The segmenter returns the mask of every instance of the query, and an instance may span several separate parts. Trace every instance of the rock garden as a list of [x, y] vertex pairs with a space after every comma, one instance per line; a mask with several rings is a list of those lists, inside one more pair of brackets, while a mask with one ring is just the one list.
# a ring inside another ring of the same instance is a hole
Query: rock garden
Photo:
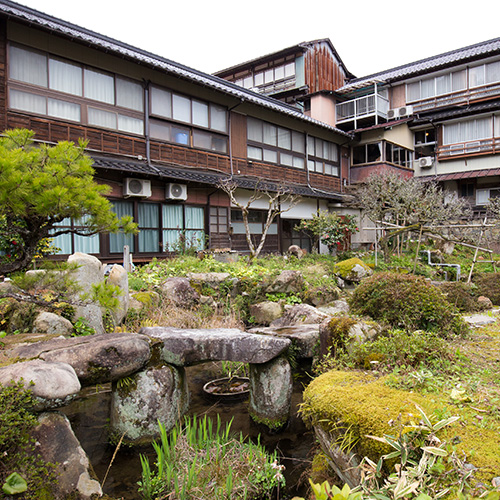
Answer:
[[[298, 494], [312, 498], [369, 499], [500, 498], [500, 369], [500, 275], [488, 264], [476, 264], [471, 282], [444, 280], [443, 268], [404, 255], [376, 265], [373, 252], [337, 256], [305, 255], [266, 256], [250, 261], [242, 255], [227, 259], [218, 253], [174, 258], [145, 265], [128, 274], [121, 265], [106, 266], [88, 254], [73, 254], [64, 268], [44, 268], [12, 276], [0, 284], [0, 451], [0, 481], [5, 498], [47, 499], [104, 498], [181, 499], [291, 498]], [[302, 420], [313, 436], [306, 465], [299, 474], [302, 491], [287, 486], [282, 451], [249, 436], [237, 434], [215, 414], [231, 411], [230, 403], [204, 415], [193, 415], [192, 369], [210, 365], [219, 370], [214, 378], [243, 379], [245, 410], [262, 439], [286, 433], [293, 420]], [[99, 475], [74, 427], [77, 423], [71, 409], [88, 393], [105, 393], [106, 437], [115, 452], [104, 475]], [[116, 491], [105, 483], [117, 455], [141, 454], [131, 492]], [[425, 248], [445, 263], [461, 265], [465, 277], [472, 255], [464, 251], [443, 255], [430, 240]], [[294, 395], [298, 377], [303, 391], [298, 402]]]

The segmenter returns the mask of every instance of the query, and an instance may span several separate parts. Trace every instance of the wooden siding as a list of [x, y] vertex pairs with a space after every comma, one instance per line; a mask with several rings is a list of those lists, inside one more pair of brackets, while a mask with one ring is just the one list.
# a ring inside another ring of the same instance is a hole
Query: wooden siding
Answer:
[[231, 135], [232, 151], [233, 157], [237, 157], [246, 158], [247, 152], [247, 121], [246, 116], [239, 114], [240, 113], [231, 112], [230, 121], [231, 119]]
[[305, 82], [309, 88], [309, 92], [312, 93], [324, 90], [335, 90], [343, 86], [345, 82], [345, 74], [343, 70], [340, 66], [334, 55], [326, 45], [316, 45], [305, 53]]

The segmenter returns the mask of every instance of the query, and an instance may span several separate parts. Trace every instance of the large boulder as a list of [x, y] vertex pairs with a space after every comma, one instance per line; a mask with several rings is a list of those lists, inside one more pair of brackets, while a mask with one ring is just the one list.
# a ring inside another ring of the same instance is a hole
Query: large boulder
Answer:
[[305, 294], [307, 302], [317, 307], [324, 306], [333, 302], [337, 300], [341, 296], [341, 291], [339, 287], [329, 284], [331, 285], [324, 285], [313, 287], [307, 289]]
[[266, 301], [250, 305], [250, 315], [253, 317], [255, 324], [268, 325], [273, 321], [281, 317], [283, 313], [281, 305], [278, 302]]
[[304, 280], [302, 275], [300, 271], [285, 270], [280, 273], [280, 275], [267, 287], [266, 292], [269, 293], [301, 293], [303, 289], [304, 284]]
[[344, 280], [350, 282], [360, 282], [363, 278], [373, 275], [373, 270], [368, 265], [358, 258], [352, 258], [336, 263], [334, 266], [334, 273]]
[[296, 304], [287, 310], [282, 317], [272, 322], [271, 325], [276, 327], [306, 324], [319, 324], [329, 316], [310, 305], [306, 304]]
[[[101, 262], [96, 257], [78, 252], [68, 257], [68, 263], [77, 265], [76, 269], [71, 274], [71, 278], [75, 280], [81, 289], [82, 294], [92, 294], [93, 285], [97, 285], [104, 282], [104, 273]], [[89, 302], [88, 304], [75, 306], [75, 320], [80, 317], [83, 317], [96, 333], [105, 333], [101, 308], [98, 304]], [[80, 294], [79, 293], [74, 299], [80, 300]]]
[[113, 386], [111, 416], [111, 429], [118, 435], [124, 435], [126, 442], [136, 444], [148, 442], [159, 436], [158, 422], [162, 423], [168, 431], [174, 427], [178, 419], [186, 413], [189, 407], [189, 393], [184, 368], [166, 365], [149, 368], [130, 377], [127, 383], [115, 383]]
[[338, 314], [349, 313], [350, 308], [348, 302], [344, 299], [339, 299], [327, 305], [318, 307], [318, 309], [326, 314], [333, 316]]
[[65, 336], [69, 336], [73, 331], [73, 326], [71, 322], [59, 315], [49, 312], [41, 312], [35, 319], [33, 327], [33, 333], [38, 333], [59, 334]]
[[10, 355], [22, 358], [33, 358], [37, 357], [45, 361], [65, 363], [72, 366], [83, 385], [91, 385], [97, 383], [106, 383], [129, 375], [141, 369], [150, 359], [150, 347], [148, 338], [143, 336], [131, 333], [115, 333], [111, 334], [86, 336], [65, 339], [57, 339], [18, 346], [9, 351]]
[[199, 303], [200, 295], [190, 284], [189, 280], [187, 278], [177, 277], [169, 278], [160, 286], [167, 299], [171, 301], [176, 306], [183, 308], [191, 308]]
[[40, 360], [29, 361], [16, 363], [0, 368], [0, 384], [6, 385], [14, 382], [18, 382], [22, 381], [25, 387], [31, 389], [33, 395], [37, 401], [37, 410], [61, 407], [76, 397], [82, 387], [73, 367], [68, 364], [60, 362], [47, 362]]
[[166, 362], [178, 366], [187, 366], [197, 364], [206, 361], [218, 361], [222, 360], [237, 361], [248, 363], [265, 363], [286, 351], [290, 345], [290, 341], [286, 339], [275, 338], [268, 336], [245, 333], [237, 329], [183, 329], [168, 327], [142, 327], [139, 332], [161, 342], [161, 357]]
[[116, 286], [120, 289], [121, 293], [118, 297], [119, 305], [118, 309], [112, 312], [113, 319], [116, 325], [121, 324], [125, 317], [126, 317], [129, 305], [129, 297], [128, 274], [123, 266], [115, 264], [111, 269], [106, 281], [108, 284]]
[[32, 436], [36, 442], [36, 450], [47, 463], [57, 463], [55, 470], [56, 479], [55, 498], [76, 498], [85, 500], [102, 496], [102, 489], [94, 474], [88, 457], [74, 434], [68, 419], [63, 415], [55, 412], [39, 414], [38, 425], [32, 430]]

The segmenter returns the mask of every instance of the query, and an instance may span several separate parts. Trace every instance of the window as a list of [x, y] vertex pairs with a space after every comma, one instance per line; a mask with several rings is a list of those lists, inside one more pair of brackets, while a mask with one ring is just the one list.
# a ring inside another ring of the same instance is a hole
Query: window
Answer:
[[309, 136], [308, 139], [307, 149], [308, 153], [308, 170], [315, 172], [322, 173], [327, 175], [340, 176], [340, 169], [338, 147], [336, 144], [315, 137]]
[[472, 87], [482, 86], [482, 85], [500, 82], [500, 61], [496, 61], [491, 63], [485, 64], [479, 66], [471, 67], [469, 70], [469, 86]]
[[386, 162], [391, 163], [409, 168], [412, 168], [412, 156], [413, 156], [411, 151], [398, 145], [386, 141]]
[[138, 201], [113, 201], [113, 209], [119, 218], [125, 215], [133, 216], [138, 225], [139, 231], [137, 235], [126, 235], [119, 233], [109, 235], [109, 253], [122, 253], [124, 245], [128, 245], [131, 252], [144, 253], [175, 252], [182, 248], [193, 248], [200, 250], [204, 248], [205, 243], [204, 220], [204, 208], [200, 207], [177, 204], [163, 204]]
[[249, 117], [247, 120], [247, 137], [248, 141], [247, 150], [247, 154], [248, 158], [303, 169], [305, 164], [305, 134], [274, 125], [273, 124]]
[[[100, 242], [98, 234], [90, 236], [83, 236], [70, 233], [66, 233], [55, 237], [53, 241], [53, 246], [59, 249], [59, 254], [65, 254], [69, 255], [78, 252], [90, 254], [98, 254], [100, 251]], [[65, 229], [76, 229], [81, 226], [85, 218], [75, 220], [67, 218], [56, 225], [55, 231]]]
[[[248, 219], [250, 231], [251, 234], [261, 235], [264, 229], [264, 225], [267, 217], [267, 211], [249, 210]], [[243, 216], [241, 210], [232, 209], [231, 212], [231, 226], [235, 235], [245, 235], [246, 233], [245, 226], [243, 222]], [[270, 235], [278, 235], [278, 222], [273, 222], [270, 227], [268, 233]]]
[[455, 72], [428, 78], [415, 82], [406, 85], [406, 98], [407, 102], [411, 102], [434, 97], [441, 95], [448, 94], [453, 92], [467, 89], [466, 80], [466, 70], [461, 70], [456, 72]]
[[352, 148], [352, 164], [354, 165], [367, 163], [382, 162], [382, 143], [371, 143], [358, 146]]
[[491, 117], [487, 117], [446, 124], [443, 125], [443, 145], [460, 143], [482, 139], [491, 138], [493, 133]]
[[[227, 154], [228, 145], [227, 134], [227, 109], [215, 104], [197, 100], [156, 87], [151, 88], [151, 113], [153, 117], [150, 121], [150, 134], [152, 138]], [[194, 127], [186, 127], [165, 121], [164, 119], [185, 123]]]
[[58, 118], [140, 135], [144, 133], [142, 112], [144, 108], [143, 97], [143, 89], [140, 83], [44, 53], [16, 45], [9, 45], [9, 102], [12, 109]]
[[228, 209], [225, 207], [210, 207], [210, 233], [217, 233], [226, 234], [228, 231]]
[[288, 249], [292, 245], [297, 245], [301, 248], [306, 250], [309, 254], [312, 250], [312, 238], [307, 234], [303, 231], [296, 231], [295, 227], [299, 225], [301, 221], [300, 219], [281, 219], [282, 227], [281, 240], [282, 238], [282, 249]]

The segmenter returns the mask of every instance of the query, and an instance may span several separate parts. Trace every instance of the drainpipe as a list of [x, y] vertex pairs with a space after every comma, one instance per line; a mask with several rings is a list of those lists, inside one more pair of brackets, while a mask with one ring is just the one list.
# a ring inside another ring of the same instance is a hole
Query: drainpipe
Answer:
[[160, 170], [155, 167], [155, 166], [151, 164], [150, 147], [150, 135], [149, 112], [149, 96], [150, 82], [149, 80], [145, 82], [144, 90], [145, 88], [144, 111], [145, 134], [146, 142], [146, 159], [148, 167], [152, 168], [157, 174], [160, 174]]

